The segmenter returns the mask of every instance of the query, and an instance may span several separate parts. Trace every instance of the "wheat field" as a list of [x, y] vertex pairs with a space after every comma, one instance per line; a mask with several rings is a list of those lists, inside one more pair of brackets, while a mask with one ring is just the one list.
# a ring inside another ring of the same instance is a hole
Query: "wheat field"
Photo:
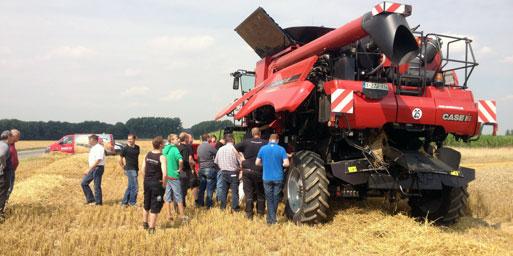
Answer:
[[[469, 186], [471, 214], [452, 227], [441, 227], [426, 223], [418, 222], [407, 216], [406, 209], [394, 214], [387, 211], [380, 199], [363, 202], [338, 202], [334, 205], [333, 219], [324, 225], [310, 226], [297, 226], [287, 221], [283, 215], [283, 204], [279, 211], [279, 224], [271, 227], [267, 226], [264, 219], [256, 218], [252, 221], [246, 220], [243, 213], [232, 213], [227, 211], [187, 208], [186, 213], [191, 219], [188, 224], [172, 223], [161, 218], [156, 235], [148, 235], [141, 226], [142, 180], [139, 176], [140, 193], [137, 207], [123, 208], [119, 206], [127, 181], [121, 169], [117, 164], [117, 157], [108, 156], [103, 182], [104, 206], [83, 206], [84, 199], [80, 184], [83, 170], [87, 167], [86, 154], [66, 155], [55, 153], [36, 158], [23, 160], [17, 172], [17, 183], [8, 208], [8, 218], [0, 227], [0, 255], [7, 255], [328, 255], [513, 255], [513, 202], [510, 198], [513, 188], [513, 148], [500, 149], [462, 149], [464, 165], [477, 168], [476, 180]], [[145, 152], [149, 147], [148, 142], [141, 142]], [[188, 197], [188, 203], [192, 206], [192, 198]]]
[[23, 150], [28, 150], [32, 149], [45, 148], [55, 142], [55, 141], [48, 140], [28, 141], [20, 140], [22, 141], [20, 141], [16, 143], [16, 147], [18, 151]]

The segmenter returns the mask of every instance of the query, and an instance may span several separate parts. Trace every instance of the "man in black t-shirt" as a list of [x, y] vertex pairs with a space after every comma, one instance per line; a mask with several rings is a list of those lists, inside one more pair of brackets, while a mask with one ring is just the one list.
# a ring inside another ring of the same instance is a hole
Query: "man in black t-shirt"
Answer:
[[192, 175], [192, 166], [194, 163], [193, 156], [193, 152], [192, 145], [189, 144], [189, 135], [183, 131], [179, 136], [180, 143], [178, 146], [178, 148], [183, 160], [183, 169], [180, 173], [180, 179], [182, 191], [183, 201], [184, 208], [186, 205], [186, 199], [187, 193], [191, 185], [191, 180], [193, 179]]
[[236, 145], [235, 147], [237, 151], [243, 154], [244, 158], [242, 163], [243, 175], [242, 179], [243, 181], [243, 186], [246, 202], [246, 218], [253, 219], [253, 203], [256, 197], [257, 213], [263, 216], [265, 212], [265, 197], [262, 176], [262, 168], [255, 165], [256, 158], [261, 147], [267, 144], [267, 141], [261, 139], [261, 133], [259, 128], [257, 127], [251, 129], [252, 138], [244, 140], [243, 142]]
[[129, 134], [127, 140], [127, 144], [122, 150], [120, 156], [120, 160], [119, 165], [123, 168], [126, 175], [128, 179], [128, 186], [126, 190], [121, 204], [124, 206], [134, 206], [136, 205], [138, 189], [138, 183], [137, 179], [139, 167], [139, 159], [140, 150], [139, 146], [135, 144], [136, 136], [132, 134]]

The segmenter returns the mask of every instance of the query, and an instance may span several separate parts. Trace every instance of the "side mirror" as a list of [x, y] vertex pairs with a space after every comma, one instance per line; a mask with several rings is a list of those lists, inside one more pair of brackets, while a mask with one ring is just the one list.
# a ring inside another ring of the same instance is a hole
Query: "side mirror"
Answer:
[[238, 90], [239, 88], [239, 83], [240, 83], [239, 81], [240, 77], [236, 76], [235, 75], [233, 82], [233, 90]]

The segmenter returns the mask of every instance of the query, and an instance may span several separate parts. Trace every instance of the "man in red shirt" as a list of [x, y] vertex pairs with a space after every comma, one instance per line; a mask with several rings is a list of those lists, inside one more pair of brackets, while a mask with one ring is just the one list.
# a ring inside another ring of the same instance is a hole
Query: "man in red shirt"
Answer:
[[12, 139], [9, 143], [9, 148], [11, 159], [12, 169], [9, 176], [9, 180], [8, 199], [13, 190], [15, 179], [15, 172], [19, 164], [19, 161], [17, 151], [15, 147], [15, 143], [19, 141], [21, 135], [20, 131], [16, 129], [12, 129], [11, 131]]

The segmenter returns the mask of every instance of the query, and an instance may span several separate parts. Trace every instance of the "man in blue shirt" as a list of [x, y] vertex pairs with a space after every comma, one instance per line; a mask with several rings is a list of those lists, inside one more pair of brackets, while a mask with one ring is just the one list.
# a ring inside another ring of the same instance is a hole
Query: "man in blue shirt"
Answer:
[[279, 137], [277, 134], [272, 134], [267, 145], [261, 147], [258, 153], [255, 164], [258, 166], [263, 166], [263, 176], [264, 188], [268, 211], [267, 218], [267, 224], [274, 224], [277, 222], [276, 215], [279, 199], [279, 195], [283, 186], [284, 172], [283, 168], [289, 166], [289, 160], [286, 151], [282, 146], [278, 145]]

